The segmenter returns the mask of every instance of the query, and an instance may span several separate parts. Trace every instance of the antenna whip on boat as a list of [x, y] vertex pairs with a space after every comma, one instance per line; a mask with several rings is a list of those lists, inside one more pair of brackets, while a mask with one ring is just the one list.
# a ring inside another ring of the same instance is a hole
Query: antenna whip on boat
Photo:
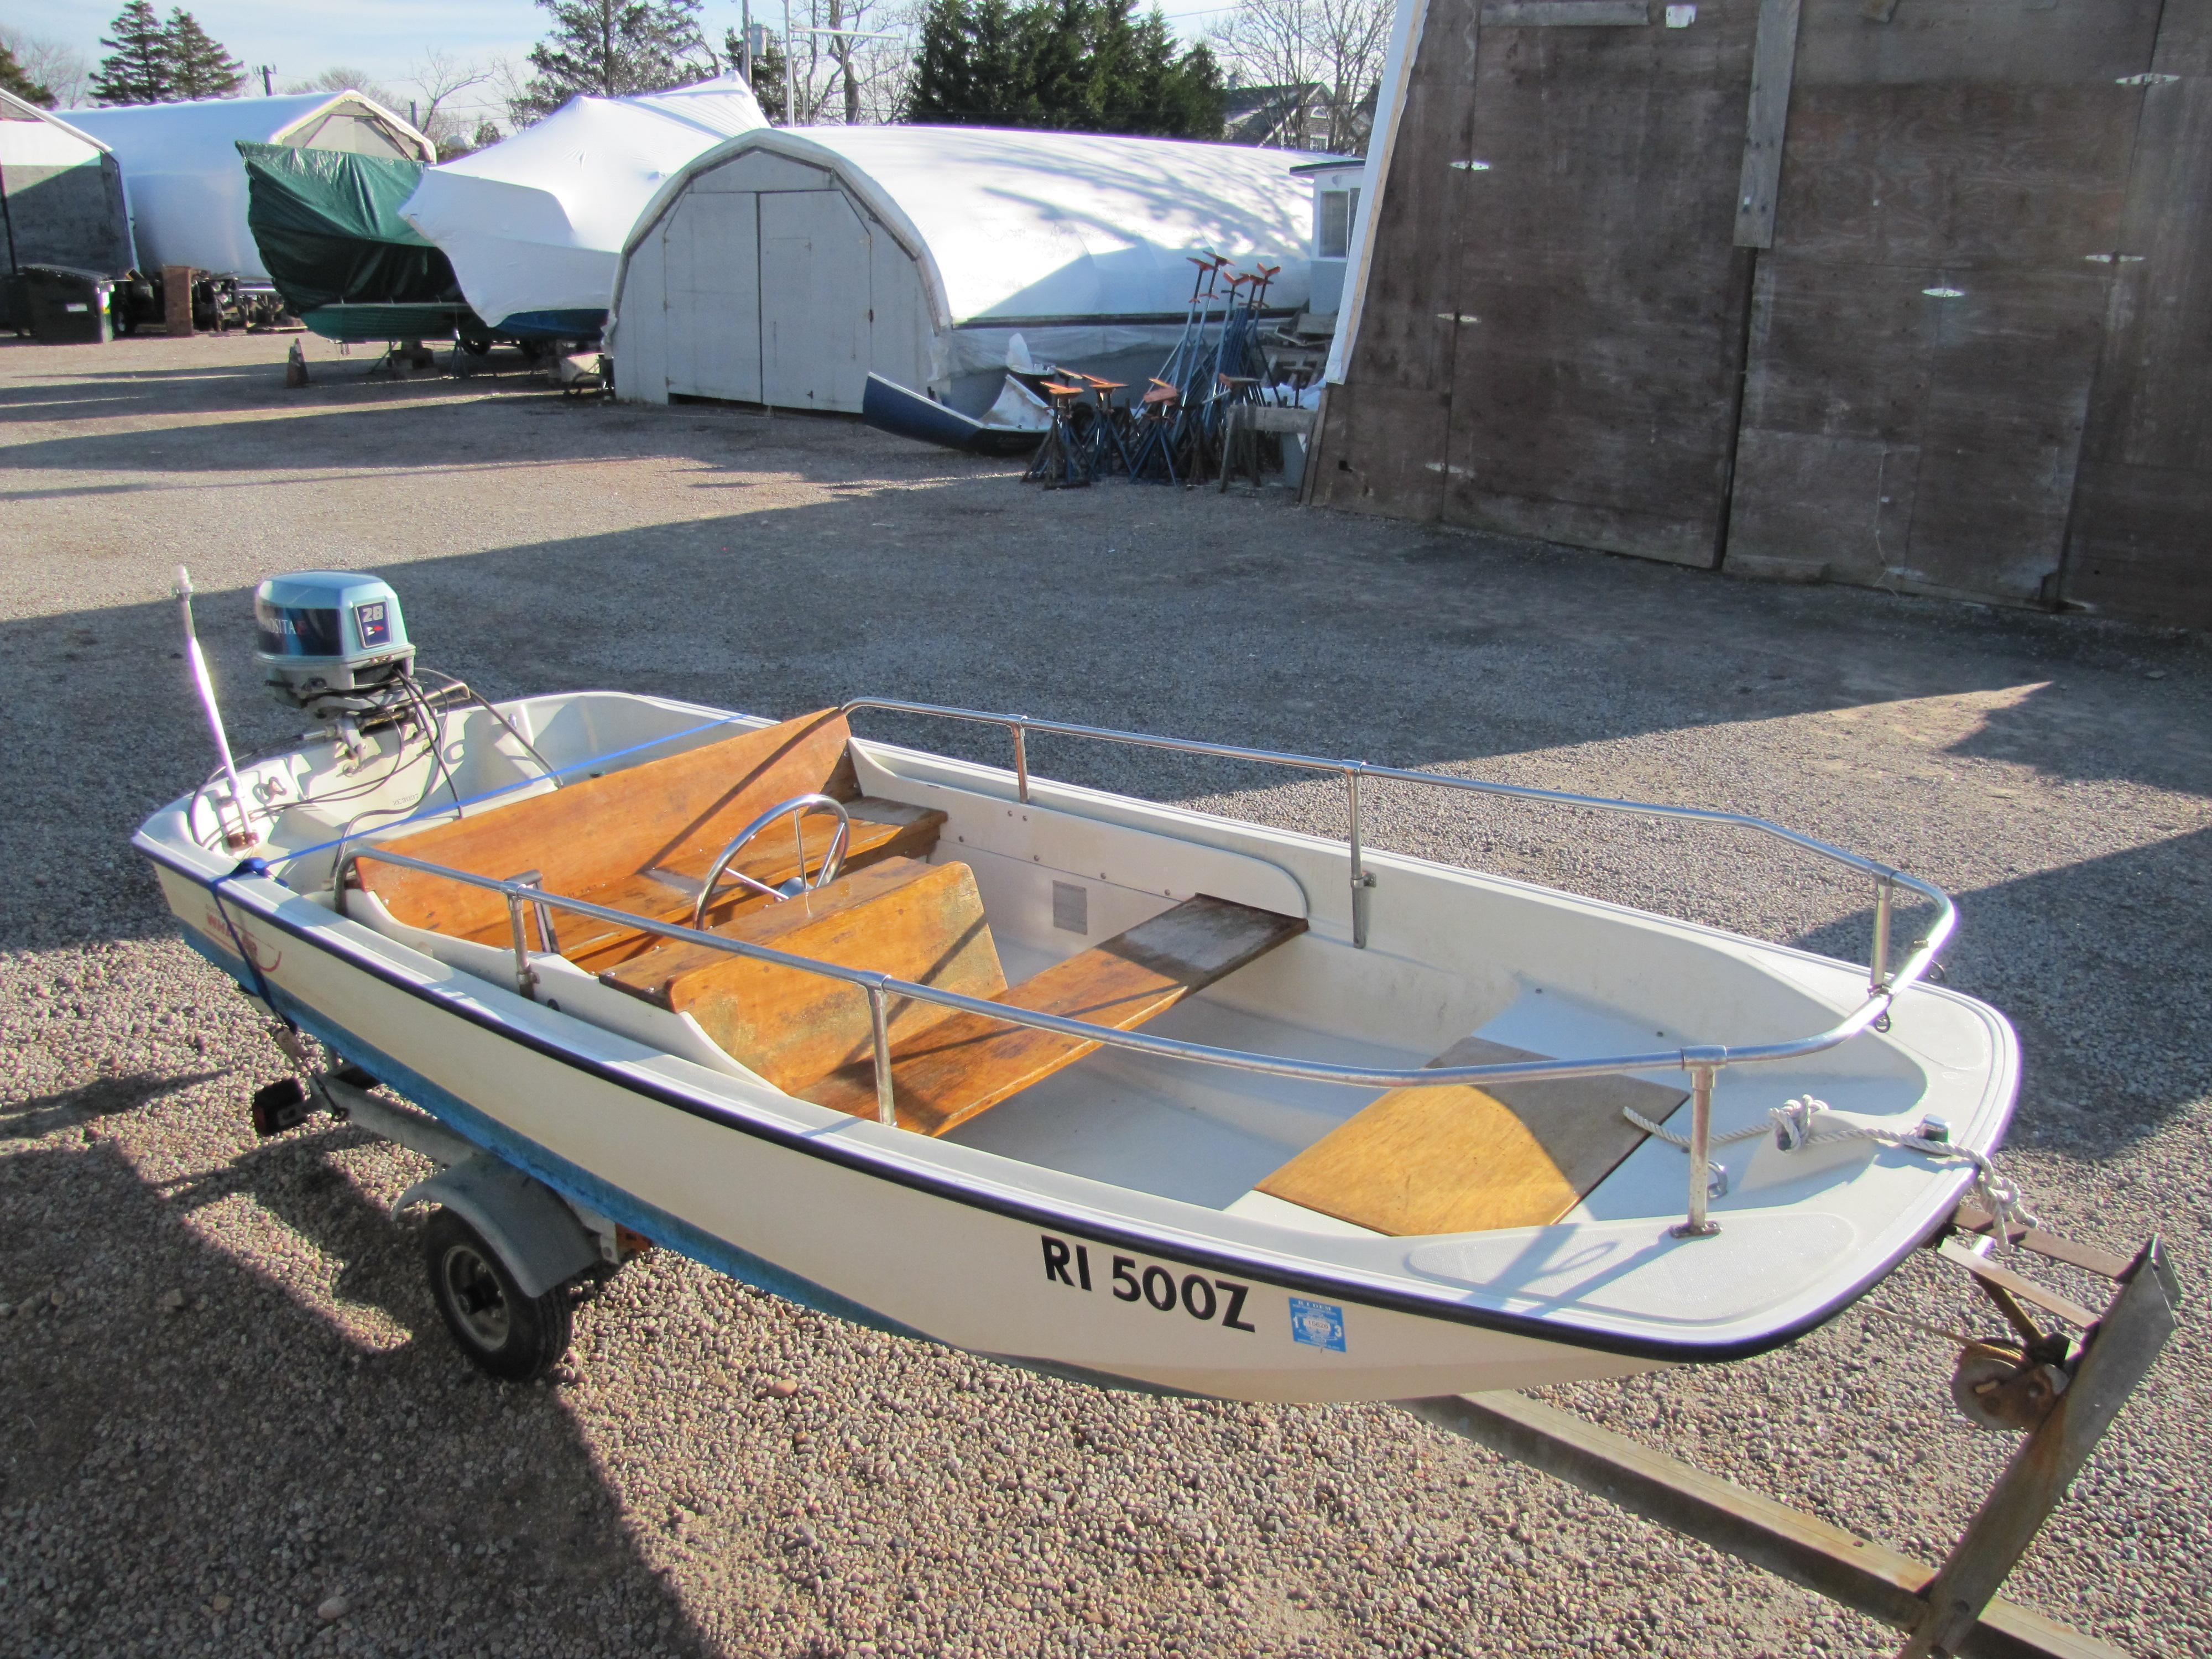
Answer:
[[[246, 793], [239, 778], [204, 657], [196, 635], [191, 609], [193, 592], [187, 568], [179, 563], [173, 589], [184, 630], [187, 665], [199, 698], [239, 816], [239, 826], [224, 830], [226, 845], [235, 851], [256, 845], [258, 838], [252, 830]], [[216, 817], [221, 820], [221, 808], [216, 806]]]

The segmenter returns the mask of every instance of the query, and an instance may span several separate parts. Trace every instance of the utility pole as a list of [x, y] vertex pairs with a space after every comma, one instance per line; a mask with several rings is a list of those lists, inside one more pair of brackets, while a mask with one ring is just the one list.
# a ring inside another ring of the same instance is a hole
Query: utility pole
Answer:
[[263, 81], [264, 96], [273, 96], [273, 87], [272, 83], [273, 66], [264, 64], [257, 68]]
[[750, 16], [750, 0], [744, 0], [741, 10], [742, 45], [741, 50], [742, 77], [750, 88], [753, 81], [753, 56], [752, 27]]
[[784, 0], [785, 44], [786, 49], [784, 65], [786, 119], [787, 127], [795, 125], [794, 102], [795, 74], [794, 39], [790, 12], [790, 0]]

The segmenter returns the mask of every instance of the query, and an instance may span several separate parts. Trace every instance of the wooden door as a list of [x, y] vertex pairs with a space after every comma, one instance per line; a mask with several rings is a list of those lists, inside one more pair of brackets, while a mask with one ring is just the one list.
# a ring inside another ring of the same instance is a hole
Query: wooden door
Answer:
[[762, 192], [759, 213], [760, 345], [766, 401], [775, 407], [857, 412], [860, 410], [870, 355], [871, 233], [841, 190]]
[[750, 403], [762, 401], [762, 315], [757, 204], [763, 199], [753, 191], [720, 191], [695, 189], [685, 193], [669, 211], [661, 230], [666, 312], [664, 374], [669, 392]]
[[2115, 0], [2058, 7], [1913, 0], [1881, 23], [1857, 0], [1805, 0], [1771, 252], [1759, 255], [1727, 550], [1730, 568], [2033, 605], [2054, 599], [2090, 396], [2106, 325], [2118, 244], [2142, 91], [2124, 82], [2148, 66], [2159, 0]]
[[2129, 204], [2108, 264], [2114, 289], [2105, 346], [2092, 402], [2060, 593], [2068, 604], [2144, 622], [2212, 630], [2212, 7], [2168, 4], [2162, 18], [2150, 79], [2136, 89], [2141, 104]]
[[1473, 100], [1467, 208], [1444, 343], [1454, 367], [1442, 514], [1449, 522], [1707, 568], [1718, 559], [1733, 440], [1750, 255], [1733, 244], [1758, 0], [1701, 0], [1690, 27], [1674, 28], [1632, 6], [1626, 24], [1560, 26], [1577, 7], [1498, 4], [1484, 9]]

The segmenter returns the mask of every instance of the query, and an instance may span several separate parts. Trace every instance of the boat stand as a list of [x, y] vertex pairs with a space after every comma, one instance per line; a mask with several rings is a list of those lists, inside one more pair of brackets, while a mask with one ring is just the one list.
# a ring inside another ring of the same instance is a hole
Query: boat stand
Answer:
[[[1908, 1633], [1899, 1659], [2121, 1659], [2118, 1650], [1996, 1595], [2125, 1402], [2144, 1379], [2174, 1329], [2179, 1287], [2155, 1236], [2131, 1260], [2021, 1226], [2007, 1230], [2013, 1245], [2115, 1280], [2120, 1287], [2100, 1316], [1990, 1261], [1961, 1241], [1977, 1235], [1984, 1251], [1998, 1223], [1966, 1205], [1926, 1247], [1969, 1272], [2020, 1336], [2018, 1343], [1976, 1344], [1961, 1360], [1953, 1390], [1970, 1415], [1988, 1425], [2024, 1428], [2026, 1437], [1939, 1569], [1931, 1567], [1778, 1501], [1748, 1491], [1561, 1410], [1507, 1391], [1399, 1401], [1413, 1414]], [[2078, 1344], [2040, 1330], [2023, 1303], [2085, 1328]]]

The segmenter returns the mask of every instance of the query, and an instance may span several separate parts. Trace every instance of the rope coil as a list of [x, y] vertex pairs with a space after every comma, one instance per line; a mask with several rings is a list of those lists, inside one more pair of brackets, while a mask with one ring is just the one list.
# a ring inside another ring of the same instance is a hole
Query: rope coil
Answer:
[[[1715, 1150], [1771, 1135], [1778, 1150], [1787, 1154], [1824, 1145], [1857, 1139], [1909, 1151], [1942, 1161], [1966, 1161], [1976, 1169], [1974, 1191], [1997, 1223], [1997, 1237], [2003, 1239], [2017, 1230], [2039, 1224], [2015, 1183], [1985, 1154], [1952, 1143], [1940, 1119], [1925, 1119], [1916, 1132], [1890, 1130], [1850, 1121], [1814, 1096], [1805, 1095], [1768, 1110], [1765, 1121], [1725, 1134], [1709, 1136], [1708, 1146]], [[1625, 1106], [1622, 1116], [1636, 1127], [1686, 1153], [1690, 1140]]]

